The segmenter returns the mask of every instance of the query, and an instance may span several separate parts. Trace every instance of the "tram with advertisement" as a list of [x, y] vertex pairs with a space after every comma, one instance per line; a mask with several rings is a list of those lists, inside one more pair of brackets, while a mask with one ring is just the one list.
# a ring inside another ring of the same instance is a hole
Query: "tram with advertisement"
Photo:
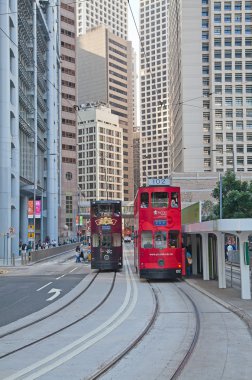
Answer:
[[153, 279], [174, 279], [182, 277], [185, 273], [185, 255], [182, 246], [181, 204], [180, 191], [179, 187], [170, 186], [167, 179], [160, 180], [149, 180], [148, 187], [140, 187], [135, 198], [134, 207], [134, 264], [138, 273], [140, 278]]
[[121, 201], [113, 200], [101, 200], [97, 201], [91, 201], [90, 213], [91, 241], [91, 269], [108, 270], [117, 270], [123, 267], [122, 231], [122, 212]]

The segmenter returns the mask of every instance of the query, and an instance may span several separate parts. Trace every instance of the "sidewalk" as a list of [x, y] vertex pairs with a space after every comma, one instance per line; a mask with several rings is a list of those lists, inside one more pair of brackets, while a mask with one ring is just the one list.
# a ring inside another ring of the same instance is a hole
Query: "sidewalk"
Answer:
[[218, 289], [218, 280], [210, 280], [206, 281], [201, 278], [193, 277], [189, 278], [184, 279], [188, 284], [209, 297], [229, 310], [233, 312], [239, 316], [247, 325], [249, 329], [252, 335], [252, 300], [245, 300], [241, 299], [241, 295], [239, 290], [230, 287], [225, 289]]

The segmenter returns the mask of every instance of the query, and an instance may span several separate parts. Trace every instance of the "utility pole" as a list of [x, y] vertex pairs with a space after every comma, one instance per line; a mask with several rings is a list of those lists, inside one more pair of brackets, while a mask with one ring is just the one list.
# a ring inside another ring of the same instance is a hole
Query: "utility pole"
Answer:
[[223, 194], [222, 183], [222, 173], [220, 173], [220, 184], [219, 188], [220, 188], [219, 198], [220, 198], [219, 202], [220, 208], [220, 219], [222, 219], [222, 198]]

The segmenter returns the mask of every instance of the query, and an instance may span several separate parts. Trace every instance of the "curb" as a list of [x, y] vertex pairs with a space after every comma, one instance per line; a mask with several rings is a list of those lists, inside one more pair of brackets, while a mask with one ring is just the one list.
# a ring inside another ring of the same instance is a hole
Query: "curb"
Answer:
[[252, 317], [243, 310], [230, 303], [226, 302], [209, 292], [197, 285], [192, 283], [186, 279], [183, 280], [190, 286], [194, 288], [214, 301], [227, 309], [232, 312], [236, 314], [239, 318], [245, 322], [248, 328], [251, 335], [252, 337]]

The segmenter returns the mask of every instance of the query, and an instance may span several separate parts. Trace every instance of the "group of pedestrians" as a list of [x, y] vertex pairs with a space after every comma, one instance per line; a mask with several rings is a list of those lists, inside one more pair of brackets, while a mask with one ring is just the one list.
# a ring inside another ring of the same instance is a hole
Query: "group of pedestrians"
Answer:
[[76, 250], [76, 256], [75, 254], [76, 259], [76, 263], [77, 263], [81, 262], [81, 258], [83, 262], [88, 262], [88, 253], [90, 252], [90, 248], [88, 247], [86, 247], [85, 249], [83, 244], [79, 245], [81, 246], [77, 245]]

